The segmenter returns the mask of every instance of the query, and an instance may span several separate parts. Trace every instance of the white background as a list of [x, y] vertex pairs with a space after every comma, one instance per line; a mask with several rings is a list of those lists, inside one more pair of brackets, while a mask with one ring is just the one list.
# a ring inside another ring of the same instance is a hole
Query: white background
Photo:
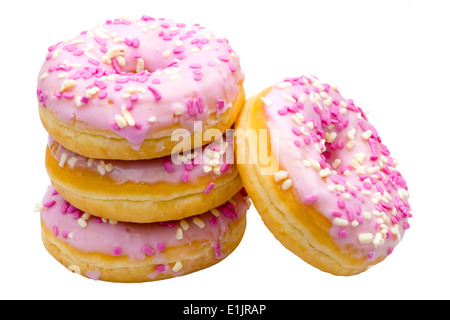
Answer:
[[[450, 267], [449, 151], [450, 81], [450, 31], [449, 6], [443, 1], [398, 0], [382, 1], [282, 1], [234, 1], [168, 1], [122, 1], [42, 1], [11, 1], [0, 10], [0, 106], [1, 154], [0, 283], [0, 298], [7, 299], [301, 299], [449, 299]], [[345, 98], [353, 98], [357, 105], [370, 110], [369, 118], [393, 154], [401, 162], [399, 167], [409, 186], [414, 217], [410, 221], [411, 226], [403, 240], [386, 260], [361, 275], [350, 277], [336, 277], [315, 269], [285, 249], [265, 227], [254, 207], [248, 213], [248, 226], [243, 241], [231, 256], [211, 268], [180, 278], [140, 284], [118, 284], [90, 280], [69, 272], [48, 254], [41, 243], [39, 214], [33, 212], [34, 204], [40, 202], [49, 182], [44, 166], [44, 151], [47, 135], [40, 123], [35, 93], [38, 74], [48, 46], [72, 37], [107, 20], [125, 16], [140, 18], [143, 14], [189, 23], [200, 23], [218, 36], [227, 38], [239, 56], [246, 75], [245, 87], [248, 97], [288, 76], [315, 75], [323, 81], [338, 85]]]

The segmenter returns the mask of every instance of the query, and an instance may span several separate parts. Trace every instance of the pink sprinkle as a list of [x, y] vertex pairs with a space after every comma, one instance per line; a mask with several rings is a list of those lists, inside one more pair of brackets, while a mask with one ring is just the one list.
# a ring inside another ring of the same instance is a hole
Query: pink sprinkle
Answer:
[[212, 215], [209, 221], [211, 226], [213, 227], [217, 224], [218, 218], [216, 216]]
[[120, 66], [116, 58], [112, 59], [111, 59], [114, 69], [116, 72], [116, 73], [120, 74], [122, 71]]
[[69, 207], [70, 204], [65, 200], [64, 201], [60, 208], [60, 212], [63, 214], [67, 213], [67, 211]]
[[96, 60], [92, 59], [88, 59], [88, 62], [96, 66], [99, 66], [99, 62]]
[[42, 205], [46, 208], [49, 208], [53, 206], [53, 204], [54, 206], [56, 202], [55, 200], [51, 200], [47, 202]]
[[155, 252], [156, 251], [152, 248], [148, 246], [144, 246], [141, 248], [142, 252], [143, 252], [147, 255], [150, 256], [154, 254]]
[[184, 166], [186, 171], [191, 171], [193, 168], [193, 164], [191, 163], [185, 163]]
[[391, 248], [388, 248], [387, 255], [389, 255], [393, 252], [393, 248], [389, 247]]
[[114, 247], [113, 254], [115, 256], [120, 256], [122, 252], [122, 249], [119, 247]]
[[301, 146], [301, 142], [298, 140], [294, 140], [294, 142], [295, 146], [300, 147]]
[[133, 101], [138, 101], [139, 98], [137, 93], [133, 93], [132, 95], [131, 93], [130, 100]]
[[339, 211], [334, 210], [331, 212], [332, 216], [337, 217], [341, 217], [342, 215], [343, 214]]
[[182, 180], [185, 182], [189, 181], [189, 179], [190, 177], [188, 172], [185, 172], [182, 176]]
[[204, 109], [203, 101], [201, 97], [197, 97], [196, 96], [195, 101], [197, 107], [198, 113], [203, 113]]
[[94, 37], [94, 38], [97, 43], [102, 46], [105, 46], [106, 44], [106, 42], [104, 40], [97, 36]]
[[159, 273], [164, 271], [165, 270], [165, 266], [162, 264], [158, 265], [155, 269], [155, 271]]
[[312, 194], [308, 196], [305, 199], [305, 201], [309, 204], [311, 204], [317, 201], [318, 199], [318, 195], [316, 194]]
[[347, 234], [347, 231], [344, 229], [343, 229], [339, 231], [339, 237], [341, 238], [345, 238]]
[[58, 227], [55, 225], [53, 225], [52, 228], [53, 234], [56, 236], [58, 236]]
[[68, 231], [64, 230], [63, 230], [61, 234], [63, 238], [67, 238], [69, 233]]
[[[153, 93], [155, 100], [155, 101], [159, 101], [162, 97], [162, 96], [158, 90], [150, 86], [148, 86], [148, 89]], [[156, 80], [158, 79], [153, 79]]]
[[188, 114], [192, 116], [196, 114], [196, 111], [194, 105], [194, 100], [190, 98], [188, 98], [186, 102]]
[[404, 222], [403, 227], [404, 230], [406, 230], [410, 228], [410, 224], [408, 222]]
[[155, 84], [160, 84], [161, 82], [159, 79], [155, 78], [156, 79], [152, 79], [152, 83]]
[[235, 66], [233, 64], [229, 63], [228, 66], [231, 72], [236, 72], [237, 70]]
[[189, 67], [193, 69], [198, 69], [202, 68], [202, 65], [197, 63], [191, 63]]
[[165, 159], [162, 164], [166, 171], [169, 173], [173, 172], [175, 168], [173, 164], [170, 159]]
[[221, 166], [220, 170], [222, 174], [223, 172], [223, 174], [229, 169], [230, 165], [231, 164], [225, 163]]
[[157, 248], [159, 252], [160, 250], [160, 252], [164, 251], [166, 246], [165, 245], [165, 244], [161, 242], [157, 244]]
[[223, 109], [225, 105], [225, 101], [224, 100], [220, 100], [220, 98], [217, 102], [217, 106], [219, 110], [222, 110]]
[[282, 116], [288, 114], [288, 109], [289, 108], [286, 107], [282, 108], [278, 110], [278, 114]]
[[344, 199], [340, 198], [337, 198], [337, 202], [338, 206], [340, 209], [344, 209], [345, 207], [345, 203]]
[[98, 95], [98, 98], [101, 99], [105, 99], [107, 96], [107, 91], [105, 90], [101, 90]]
[[74, 93], [70, 92], [66, 92], [62, 93], [62, 96], [67, 99], [73, 99], [75, 97]]
[[103, 81], [99, 80], [95, 80], [94, 83], [94, 85], [100, 88], [101, 89], [106, 89], [107, 87], [106, 83]]
[[205, 194], [209, 194], [214, 187], [215, 185], [215, 183], [211, 182], [204, 191]]
[[292, 130], [295, 135], [300, 136], [301, 136], [301, 131], [296, 127], [292, 127]]

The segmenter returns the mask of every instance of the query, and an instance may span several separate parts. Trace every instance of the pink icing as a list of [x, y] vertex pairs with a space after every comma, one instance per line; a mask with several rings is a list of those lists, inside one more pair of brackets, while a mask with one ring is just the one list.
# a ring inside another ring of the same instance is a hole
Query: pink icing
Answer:
[[276, 85], [262, 98], [269, 131], [278, 130], [280, 140], [271, 139], [272, 145], [278, 144], [278, 148], [272, 148], [279, 160], [281, 166], [288, 174], [286, 178], [278, 182], [286, 189], [292, 188], [297, 200], [312, 205], [333, 223], [329, 233], [345, 252], [345, 246], [361, 248], [367, 258], [374, 259], [391, 253], [403, 236], [405, 230], [409, 228], [408, 219], [411, 215], [406, 182], [396, 167], [396, 161], [383, 143], [376, 129], [370, 124], [361, 108], [356, 106], [353, 101], [344, 99], [337, 89], [315, 78], [302, 77], [296, 78], [288, 78]]
[[[160, 182], [164, 182], [176, 184], [178, 183], [197, 182], [200, 177], [208, 177], [213, 181], [217, 178], [227, 174], [236, 174], [236, 168], [234, 164], [234, 157], [233, 144], [231, 139], [224, 136], [221, 140], [217, 140], [206, 146], [196, 148], [187, 153], [180, 158], [173, 156], [169, 156], [148, 160], [125, 161], [121, 160], [104, 160], [89, 158], [85, 157], [65, 148], [60, 145], [54, 148], [50, 147], [56, 142], [50, 137], [48, 143], [53, 157], [58, 161], [60, 166], [72, 169], [82, 168], [94, 171], [102, 175], [109, 176], [119, 184], [129, 181], [137, 183], [145, 183], [152, 184]], [[204, 192], [209, 192], [211, 187], [207, 185]], [[61, 160], [64, 155], [64, 161]]]
[[156, 263], [165, 264], [164, 250], [168, 247], [179, 246], [192, 243], [194, 241], [201, 241], [208, 240], [214, 249], [228, 230], [229, 224], [243, 216], [249, 207], [246, 197], [240, 191], [224, 204], [208, 212], [179, 221], [172, 221], [142, 224], [119, 222], [113, 224], [107, 220], [98, 217], [87, 215], [69, 204], [70, 211], [66, 209], [67, 203], [55, 190], [53, 186], [49, 186], [42, 202], [55, 201], [55, 205], [42, 209], [41, 218], [46, 227], [51, 230], [58, 239], [84, 252], [98, 252], [115, 256], [126, 256], [131, 260], [141, 260], [148, 256], [154, 256]]
[[78, 126], [116, 132], [138, 147], [148, 137], [154, 138], [171, 135], [163, 130], [171, 129], [174, 124], [178, 123], [190, 132], [194, 132], [194, 121], [204, 120], [214, 113], [220, 121], [220, 115], [227, 110], [224, 106], [231, 106], [239, 91], [239, 84], [244, 78], [240, 68], [239, 60], [226, 39], [216, 37], [204, 28], [196, 24], [191, 26], [164, 19], [157, 20], [144, 16], [139, 20], [109, 20], [105, 23], [70, 40], [58, 43], [48, 48], [48, 53], [39, 74], [37, 94], [40, 104], [48, 109], [59, 121], [72, 124], [75, 118]]

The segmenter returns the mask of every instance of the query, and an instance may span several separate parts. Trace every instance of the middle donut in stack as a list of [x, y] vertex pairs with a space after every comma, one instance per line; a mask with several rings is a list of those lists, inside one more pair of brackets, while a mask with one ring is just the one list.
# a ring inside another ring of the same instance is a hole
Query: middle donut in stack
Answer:
[[[145, 16], [138, 20], [111, 20], [74, 38], [51, 47], [41, 71], [38, 86], [39, 110], [42, 123], [50, 135], [46, 153], [46, 168], [56, 193], [75, 208], [107, 221], [142, 224], [176, 222], [185, 230], [190, 227], [181, 220], [220, 208], [231, 217], [237, 219], [232, 198], [242, 189], [242, 183], [234, 163], [233, 142], [220, 135], [232, 126], [244, 102], [243, 77], [240, 67], [239, 60], [226, 39], [217, 38], [198, 24], [190, 26], [163, 19], [158, 20]], [[226, 245], [228, 252], [217, 255], [217, 242], [211, 244], [212, 256], [223, 258], [237, 246], [245, 230], [245, 215], [239, 215], [240, 225], [233, 237], [235, 243]], [[120, 274], [103, 280], [116, 281], [147, 281], [155, 278], [142, 279]], [[196, 134], [214, 129], [216, 140], [205, 137], [197, 138]], [[172, 134], [181, 131], [178, 138], [174, 139]], [[184, 246], [182, 254], [189, 254]], [[42, 232], [45, 239], [48, 232]]]

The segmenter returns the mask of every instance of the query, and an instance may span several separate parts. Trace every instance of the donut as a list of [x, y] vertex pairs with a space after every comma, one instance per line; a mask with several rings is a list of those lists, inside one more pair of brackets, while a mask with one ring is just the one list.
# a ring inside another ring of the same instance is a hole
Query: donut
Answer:
[[244, 233], [246, 225], [246, 212], [250, 205], [244, 189], [221, 205], [205, 213], [180, 220], [143, 224], [119, 222], [97, 217], [81, 211], [67, 202], [53, 187], [49, 186], [40, 206], [41, 216], [42, 238], [45, 247], [51, 255], [69, 270], [91, 279], [115, 282], [147, 282], [181, 276], [212, 266], [227, 257], [238, 245]]
[[215, 129], [223, 132], [233, 124], [245, 100], [243, 85], [244, 78], [238, 57], [225, 38], [218, 38], [199, 24], [188, 25], [164, 19], [158, 19], [144, 16], [140, 19], [120, 19], [110, 20], [69, 40], [63, 41], [49, 47], [47, 55], [39, 73], [37, 84], [38, 109], [43, 126], [56, 141], [68, 149], [87, 157], [102, 159], [137, 160], [157, 158], [172, 154], [172, 148], [180, 142], [172, 140], [172, 132], [182, 130], [193, 139], [182, 140], [187, 149], [198, 147], [211, 141], [194, 138], [194, 132]]
[[408, 220], [412, 215], [410, 211], [408, 186], [397, 168], [397, 162], [361, 108], [350, 99], [344, 99], [338, 89], [313, 77], [300, 76], [285, 79], [248, 99], [236, 123], [236, 139], [237, 165], [244, 185], [264, 223], [281, 244], [308, 263], [321, 270], [336, 275], [355, 275], [384, 260], [402, 239], [405, 231], [410, 227]]
[[242, 183], [234, 162], [233, 139], [216, 140], [208, 145], [191, 150], [187, 153], [153, 159], [128, 161], [124, 160], [103, 160], [85, 157], [66, 149], [50, 137], [46, 150], [46, 168], [53, 186], [66, 200], [79, 209], [94, 215], [109, 219], [128, 222], [143, 223], [183, 219], [197, 212], [204, 212], [222, 204], [225, 200], [230, 198], [242, 188]]

